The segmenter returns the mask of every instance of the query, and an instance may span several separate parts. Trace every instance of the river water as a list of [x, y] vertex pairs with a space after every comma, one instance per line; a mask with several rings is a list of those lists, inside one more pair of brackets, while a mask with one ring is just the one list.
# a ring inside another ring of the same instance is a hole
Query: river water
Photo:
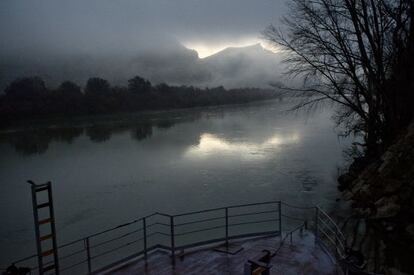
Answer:
[[0, 266], [6, 266], [14, 259], [35, 253], [35, 248], [30, 188], [26, 181], [30, 179], [38, 183], [51, 181], [53, 186], [57, 232], [60, 243], [76, 238], [158, 211], [172, 214], [182, 212], [229, 205], [274, 200], [282, 200], [293, 204], [304, 205], [319, 204], [326, 208], [332, 208], [338, 195], [335, 182], [338, 168], [344, 164], [342, 151], [349, 145], [349, 140], [339, 139], [331, 121], [332, 111], [326, 108], [310, 114], [285, 112], [293, 103], [288, 101], [269, 101], [243, 105], [93, 117], [35, 122], [0, 132], [0, 200], [1, 212], [0, 243], [1, 251]]

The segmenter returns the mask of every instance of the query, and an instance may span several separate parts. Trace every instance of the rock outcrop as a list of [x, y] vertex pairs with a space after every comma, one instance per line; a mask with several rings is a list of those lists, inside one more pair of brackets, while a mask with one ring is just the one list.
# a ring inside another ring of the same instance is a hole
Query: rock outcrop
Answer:
[[394, 145], [390, 146], [380, 159], [368, 161], [361, 159], [355, 161], [347, 174], [341, 176], [338, 180], [345, 199], [351, 202], [353, 210], [352, 222], [349, 222], [345, 225], [347, 232], [353, 232], [349, 241], [351, 246], [358, 246], [366, 255], [371, 269], [388, 274], [394, 274], [398, 271], [414, 275], [414, 150], [414, 122]]

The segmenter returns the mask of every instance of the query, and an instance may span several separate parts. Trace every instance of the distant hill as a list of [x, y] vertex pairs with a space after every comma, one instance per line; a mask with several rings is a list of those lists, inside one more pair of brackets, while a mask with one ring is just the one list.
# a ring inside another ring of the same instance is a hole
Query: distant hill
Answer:
[[262, 88], [269, 87], [268, 83], [279, 81], [281, 68], [279, 55], [262, 48], [260, 44], [237, 48], [229, 48], [201, 60], [196, 51], [188, 49], [178, 43], [173, 43], [164, 47], [163, 50], [139, 49], [134, 53], [102, 54], [76, 54], [37, 56], [24, 57], [20, 56], [8, 56], [0, 59], [0, 87], [1, 91], [11, 81], [19, 77], [28, 76], [41, 76], [49, 85], [54, 86], [65, 80], [71, 80], [83, 86], [89, 77], [97, 76], [107, 79], [114, 85], [125, 85], [127, 80], [138, 74], [155, 84], [164, 82], [174, 85], [189, 85], [205, 87], [223, 86], [227, 88], [248, 87], [258, 87]]
[[245, 47], [231, 47], [217, 53], [202, 60], [213, 76], [212, 81], [218, 84], [223, 83], [231, 87], [242, 86], [269, 87], [269, 83], [277, 81], [280, 77], [281, 71], [281, 56], [265, 49], [259, 44], [254, 45]]

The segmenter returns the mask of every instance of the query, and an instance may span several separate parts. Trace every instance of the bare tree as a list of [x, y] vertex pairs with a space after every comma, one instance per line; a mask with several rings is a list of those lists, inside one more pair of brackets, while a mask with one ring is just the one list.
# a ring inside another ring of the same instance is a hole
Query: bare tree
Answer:
[[284, 88], [290, 91], [298, 92], [304, 95], [310, 95], [296, 107], [312, 106], [328, 100], [340, 106], [336, 117], [337, 123], [345, 125], [346, 133], [363, 134], [366, 155], [377, 154], [381, 147], [387, 146], [401, 129], [409, 123], [413, 117], [413, 96], [414, 30], [412, 18], [414, 11], [413, 0], [291, 0], [289, 16], [283, 19], [283, 29], [270, 26], [264, 31], [265, 38], [287, 54], [285, 61], [289, 66], [288, 74], [304, 77], [304, 84], [302, 88]]

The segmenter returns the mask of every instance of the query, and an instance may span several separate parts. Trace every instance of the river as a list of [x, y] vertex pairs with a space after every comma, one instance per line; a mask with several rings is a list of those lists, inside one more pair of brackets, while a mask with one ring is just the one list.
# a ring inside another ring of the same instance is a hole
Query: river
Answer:
[[343, 151], [350, 143], [348, 139], [338, 139], [331, 117], [333, 112], [328, 108], [311, 113], [294, 113], [285, 111], [293, 104], [289, 101], [269, 101], [241, 105], [91, 117], [33, 122], [0, 132], [0, 207], [0, 241], [1, 253], [0, 266], [6, 266], [14, 259], [35, 253], [33, 222], [30, 187], [26, 181], [30, 179], [38, 183], [51, 181], [53, 185], [57, 232], [60, 243], [158, 211], [171, 213], [270, 200], [282, 200], [293, 204], [306, 205], [319, 204], [326, 208], [332, 208], [338, 195], [335, 182], [338, 168], [344, 164]]

